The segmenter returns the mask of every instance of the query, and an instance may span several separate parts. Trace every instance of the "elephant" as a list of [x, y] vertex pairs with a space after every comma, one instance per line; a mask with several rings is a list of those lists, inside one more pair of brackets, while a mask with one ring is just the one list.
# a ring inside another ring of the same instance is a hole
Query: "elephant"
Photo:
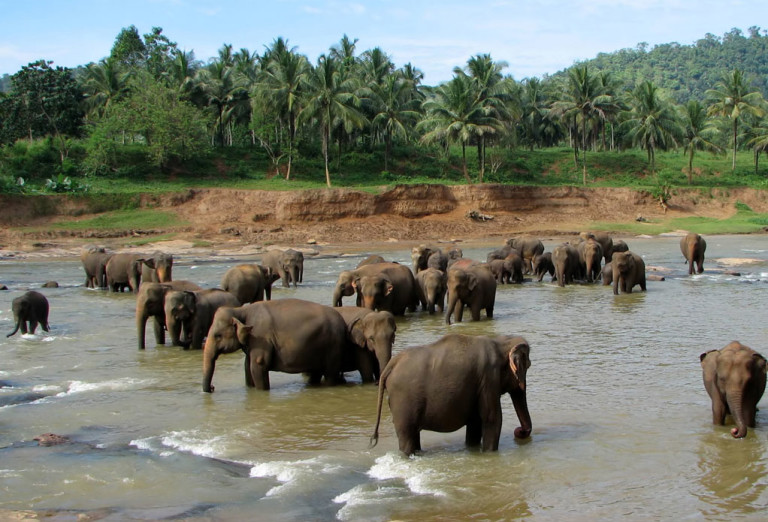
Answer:
[[382, 256], [378, 255], [371, 255], [359, 262], [356, 268], [372, 264], [383, 263], [387, 262]]
[[483, 264], [478, 261], [470, 258], [465, 258], [461, 258], [451, 259], [448, 265], [448, 269], [455, 267], [464, 269], [473, 266]]
[[57, 281], [48, 281], [40, 286], [42, 287], [40, 288], [59, 288], [59, 285]]
[[269, 273], [262, 266], [255, 264], [239, 264], [227, 270], [222, 278], [220, 285], [222, 289], [231, 293], [235, 296], [240, 303], [244, 304], [264, 300], [266, 294], [267, 300], [271, 300], [271, 285], [279, 277], [277, 273]]
[[617, 252], [612, 256], [611, 267], [613, 279], [613, 294], [618, 295], [620, 289], [622, 293], [631, 293], [634, 286], [639, 285], [642, 291], [646, 291], [646, 283], [645, 264], [642, 257], [630, 251], [625, 252]]
[[347, 326], [347, 335], [353, 347], [347, 350], [343, 367], [343, 371], [359, 371], [363, 383], [377, 382], [381, 372], [392, 357], [392, 349], [395, 338], [396, 326], [394, 315], [386, 311], [373, 311], [367, 308], [355, 307], [340, 307], [334, 308], [343, 318]]
[[136, 324], [139, 350], [145, 350], [146, 321], [153, 316], [155, 337], [157, 345], [165, 345], [165, 297], [168, 292], [173, 290], [182, 291], [197, 291], [203, 289], [190, 281], [179, 280], [166, 283], [157, 283], [151, 282], [142, 284], [137, 295], [136, 306]]
[[581, 273], [585, 275], [587, 282], [593, 282], [598, 279], [601, 271], [601, 263], [603, 259], [603, 252], [601, 244], [593, 237], [589, 237], [588, 239], [577, 244], [576, 247], [579, 254], [580, 268]]
[[[147, 258], [140, 254], [136, 254], [118, 253], [111, 256], [107, 262], [105, 270], [108, 288], [112, 291], [119, 292], [127, 288], [136, 293], [138, 292], [144, 270], [144, 265], [147, 265], [151, 270], [155, 270], [155, 262], [153, 258]], [[170, 277], [170, 272], [164, 272], [163, 277]]]
[[263, 390], [270, 390], [269, 371], [291, 373], [310, 373], [310, 384], [319, 384], [323, 375], [327, 384], [339, 384], [343, 382], [342, 369], [348, 347], [346, 323], [336, 309], [313, 302], [290, 298], [280, 300], [256, 302], [236, 308], [222, 307], [217, 310], [207, 336], [203, 352], [203, 373], [202, 390], [207, 393], [215, 391], [212, 382], [216, 360], [220, 355], [241, 350], [245, 352], [245, 381], [247, 386]]
[[557, 280], [558, 286], [563, 287], [567, 284], [572, 284], [575, 278], [580, 278], [580, 261], [578, 251], [574, 246], [565, 243], [555, 247], [552, 252], [552, 261], [555, 271], [555, 279]]
[[447, 289], [446, 276], [445, 272], [434, 268], [429, 268], [418, 272], [416, 276], [416, 280], [419, 290], [419, 298], [422, 305], [422, 309], [427, 310], [430, 314], [434, 314], [437, 307], [442, 315], [444, 308], [444, 302]]
[[424, 245], [420, 245], [412, 248], [411, 257], [413, 265], [413, 273], [416, 274], [421, 270], [428, 268], [428, 261], [431, 255], [439, 250], [437, 247]]
[[98, 247], [90, 246], [81, 251], [80, 259], [86, 274], [85, 287], [90, 288], [107, 288], [106, 275], [106, 267], [107, 263], [113, 254], [107, 252], [103, 247]]
[[486, 264], [478, 264], [465, 269], [454, 267], [450, 268], [447, 273], [447, 290], [448, 304], [445, 317], [446, 324], [451, 324], [451, 315], [453, 314], [456, 322], [462, 322], [464, 305], [468, 305], [473, 321], [480, 321], [480, 310], [485, 309], [487, 318], [492, 319], [497, 285], [496, 280]]
[[704, 385], [712, 401], [713, 424], [724, 425], [726, 414], [730, 413], [736, 425], [731, 431], [733, 438], [742, 438], [746, 436], [748, 426], [754, 428], [757, 405], [764, 392], [766, 384], [766, 359], [760, 354], [737, 341], [732, 341], [722, 349], [705, 352], [700, 355]]
[[619, 252], [625, 252], [629, 250], [629, 246], [628, 245], [625, 241], [621, 240], [616, 240], [614, 241], [613, 242], [612, 249], [612, 253]]
[[374, 310], [386, 310], [391, 312], [395, 315], [404, 315], [407, 308], [411, 312], [416, 311], [420, 301], [417, 283], [411, 271], [406, 266], [395, 263], [383, 263], [361, 268], [352, 282], [352, 286], [357, 292], [362, 306]]
[[157, 253], [149, 257], [145, 257], [141, 269], [141, 281], [148, 282], [157, 282], [164, 283], [172, 281], [173, 256], [171, 254]]
[[440, 250], [435, 250], [429, 257], [427, 261], [427, 268], [434, 268], [444, 272], [447, 268], [449, 258], [444, 252]]
[[514, 252], [520, 254], [520, 252], [508, 245], [502, 247], [494, 250], [488, 253], [486, 259], [486, 263], [490, 263], [492, 260], [499, 259], [504, 259], [510, 254]]
[[612, 284], [613, 280], [613, 272], [611, 263], [604, 265], [602, 272], [602, 283], [604, 286], [608, 286]]
[[602, 251], [606, 266], [611, 260], [613, 252], [618, 251], [614, 247], [614, 242], [610, 235], [603, 232], [582, 232], [578, 235], [585, 241], [591, 238], [598, 242], [600, 244]]
[[523, 261], [519, 254], [513, 252], [504, 259], [494, 259], [486, 263], [494, 276], [498, 284], [507, 284], [511, 283], [520, 284], [523, 282]]
[[449, 334], [431, 344], [409, 348], [395, 355], [383, 371], [379, 382], [377, 408], [377, 418], [370, 446], [374, 447], [378, 441], [384, 391], [388, 391], [388, 401], [401, 453], [409, 456], [421, 450], [420, 431], [453, 432], [466, 425], [465, 443], [468, 447], [482, 445], [482, 451], [498, 451], [502, 422], [501, 395], [509, 393], [521, 425], [514, 430], [515, 438], [526, 438], [530, 436], [532, 425], [526, 398], [526, 376], [530, 363], [530, 347], [522, 336], [500, 336], [496, 337]]
[[42, 294], [36, 291], [28, 291], [22, 295], [12, 300], [12, 310], [14, 318], [15, 328], [7, 337], [11, 337], [20, 329], [22, 334], [32, 333], [33, 335], [39, 323], [43, 331], [50, 332], [50, 327], [48, 322], [49, 308], [49, 304], [47, 298]]
[[696, 272], [700, 275], [703, 271], [703, 263], [705, 258], [706, 242], [699, 234], [694, 233], [690, 233], [681, 238], [680, 245], [681, 251], [689, 266], [688, 269], [688, 274], [691, 275], [694, 273], [694, 263], [696, 263]]
[[541, 240], [527, 236], [522, 236], [508, 239], [506, 244], [520, 252], [524, 262], [524, 273], [527, 274], [532, 272], [532, 260], [535, 255], [544, 253], [544, 246]]
[[534, 256], [532, 263], [532, 269], [534, 276], [537, 276], [537, 281], [541, 282], [545, 274], [549, 273], [553, 281], [555, 277], [555, 268], [552, 261], [552, 252], [545, 252], [545, 253]]
[[202, 349], [204, 337], [208, 332], [216, 310], [222, 306], [235, 307], [241, 306], [240, 301], [230, 292], [219, 289], [208, 289], [195, 291], [183, 291], [171, 290], [166, 293], [164, 305], [165, 315], [165, 324], [173, 346], [182, 346], [185, 350], [191, 348], [197, 350]]
[[451, 260], [458, 259], [463, 257], [463, 253], [462, 249], [454, 245], [449, 245], [442, 249], [443, 253], [448, 257], [449, 261]]
[[266, 252], [262, 258], [262, 265], [267, 271], [267, 275], [277, 274], [282, 281], [282, 287], [289, 287], [292, 282], [295, 289], [298, 283], [303, 282], [304, 257], [302, 252], [291, 249], [283, 250], [276, 249]]

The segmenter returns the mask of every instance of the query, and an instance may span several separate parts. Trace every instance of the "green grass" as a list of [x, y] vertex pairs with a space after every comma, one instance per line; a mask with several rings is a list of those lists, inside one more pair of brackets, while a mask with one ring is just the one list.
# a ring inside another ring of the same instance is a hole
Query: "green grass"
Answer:
[[59, 220], [47, 227], [56, 230], [123, 230], [146, 229], [167, 229], [168, 227], [181, 226], [185, 224], [173, 212], [149, 209], [142, 210], [125, 210], [109, 212], [102, 214], [90, 219], [80, 220]]
[[644, 222], [622, 223], [596, 222], [593, 227], [598, 230], [612, 231], [629, 235], [638, 235], [645, 234], [652, 235], [679, 230], [685, 230], [706, 235], [729, 234], [742, 234], [760, 232], [768, 225], [768, 214], [759, 214], [737, 204], [737, 211], [735, 215], [725, 219], [720, 219], [701, 217], [694, 217], [676, 218]]

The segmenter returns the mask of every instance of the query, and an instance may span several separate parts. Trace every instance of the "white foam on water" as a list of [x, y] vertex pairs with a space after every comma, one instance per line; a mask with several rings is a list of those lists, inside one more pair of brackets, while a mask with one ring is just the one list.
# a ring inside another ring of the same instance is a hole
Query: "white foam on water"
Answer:
[[58, 393], [55, 397], [61, 397], [69, 395], [95, 391], [120, 391], [140, 388], [150, 384], [154, 381], [144, 379], [128, 378], [124, 378], [109, 381], [97, 382], [92, 383], [80, 381], [71, 381], [68, 387], [67, 391]]
[[403, 498], [403, 488], [391, 487], [392, 486], [378, 487], [362, 484], [364, 485], [358, 485], [348, 491], [337, 496], [333, 500], [332, 502], [345, 505], [337, 512], [336, 518], [340, 520], [356, 520], [361, 518], [359, 508], [364, 513], [368, 512], [371, 505], [393, 503]]
[[161, 437], [161, 442], [163, 446], [171, 448], [175, 450], [189, 453], [208, 458], [220, 458], [226, 454], [226, 450], [228, 446], [228, 440], [226, 436], [211, 436], [195, 430], [193, 431], [184, 431], [172, 432]]
[[249, 474], [253, 478], [265, 478], [272, 477], [282, 484], [272, 488], [266, 493], [267, 497], [279, 495], [288, 491], [304, 482], [313, 482], [317, 480], [319, 475], [337, 473], [343, 470], [343, 466], [329, 462], [322, 457], [298, 461], [276, 461], [254, 464]]
[[440, 472], [430, 467], [427, 460], [419, 457], [406, 458], [398, 453], [388, 453], [376, 459], [374, 464], [368, 472], [369, 476], [379, 480], [400, 479], [405, 483], [412, 493], [420, 495], [430, 495], [442, 497], [446, 496], [445, 492], [435, 487], [439, 480]]

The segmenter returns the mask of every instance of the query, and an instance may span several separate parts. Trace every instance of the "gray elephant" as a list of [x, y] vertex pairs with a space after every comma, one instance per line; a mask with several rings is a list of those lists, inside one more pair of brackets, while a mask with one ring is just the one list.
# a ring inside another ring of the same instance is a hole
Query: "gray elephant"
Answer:
[[421, 302], [423, 310], [427, 310], [430, 314], [434, 314], [437, 307], [441, 313], [443, 313], [445, 296], [447, 289], [446, 275], [443, 271], [433, 268], [429, 268], [418, 272], [416, 276], [416, 280], [419, 290], [419, 298]]
[[165, 345], [165, 297], [168, 292], [173, 290], [182, 291], [192, 291], [203, 290], [199, 286], [188, 281], [181, 280], [164, 283], [157, 283], [151, 282], [142, 284], [137, 295], [135, 315], [139, 350], [145, 350], [146, 321], [152, 316], [156, 342], [160, 346]]
[[619, 252], [625, 252], [629, 250], [629, 247], [627, 243], [623, 240], [614, 240], [612, 244], [612, 253]]
[[545, 274], [549, 273], [553, 281], [555, 277], [555, 268], [552, 261], [552, 252], [545, 252], [545, 253], [534, 256], [532, 263], [532, 271], [538, 282], [542, 281]]
[[604, 286], [608, 286], [612, 284], [613, 280], [613, 272], [611, 263], [604, 265], [602, 272], [602, 283]]
[[466, 426], [465, 442], [467, 446], [482, 446], [483, 451], [497, 451], [502, 427], [502, 411], [500, 398], [505, 392], [509, 394], [521, 425], [513, 431], [516, 438], [526, 438], [530, 436], [532, 425], [526, 398], [526, 375], [530, 364], [528, 343], [524, 338], [509, 336], [490, 337], [449, 334], [432, 344], [407, 349], [394, 356], [384, 370], [379, 382], [376, 425], [371, 440], [371, 448], [377, 444], [384, 391], [388, 391], [388, 401], [401, 453], [411, 455], [421, 450], [420, 431], [427, 430], [442, 432], [452, 432]]
[[172, 281], [173, 256], [170, 254], [160, 253], [156, 253], [151, 256], [144, 256], [144, 260], [141, 269], [141, 282], [159, 282], [164, 283]]
[[691, 275], [694, 273], [694, 262], [696, 265], [696, 272], [700, 274], [703, 272], [703, 263], [705, 258], [706, 242], [703, 237], [695, 233], [689, 233], [680, 240], [680, 249], [688, 264], [688, 274]]
[[360, 306], [374, 310], [384, 310], [389, 311], [396, 315], [404, 315], [406, 310], [413, 312], [417, 309], [419, 302], [418, 286], [412, 273], [406, 266], [395, 263], [383, 263], [360, 268], [352, 284], [360, 299]]
[[277, 273], [269, 273], [262, 266], [255, 264], [241, 264], [233, 267], [227, 270], [222, 278], [220, 285], [222, 289], [231, 293], [235, 296], [240, 303], [244, 304], [259, 301], [263, 301], [266, 293], [267, 300], [271, 300], [271, 288], [272, 282], [276, 281], [279, 276]]
[[598, 280], [601, 270], [601, 263], [603, 259], [603, 252], [601, 244], [597, 242], [594, 237], [589, 237], [588, 239], [577, 244], [576, 247], [579, 254], [580, 268], [581, 273], [585, 275], [587, 282], [593, 282]]
[[335, 309], [343, 318], [347, 326], [347, 335], [353, 347], [347, 350], [345, 360], [343, 364], [343, 371], [360, 371], [362, 383], [376, 382], [379, 378], [382, 370], [392, 357], [392, 349], [395, 338], [396, 326], [394, 315], [386, 311], [374, 311], [366, 308], [356, 307], [339, 307]]
[[473, 320], [476, 321], [480, 320], [480, 311], [485, 308], [487, 318], [492, 319], [497, 285], [496, 280], [486, 264], [476, 264], [463, 269], [454, 266], [447, 271], [447, 292], [448, 304], [446, 310], [445, 320], [446, 324], [451, 324], [452, 313], [456, 322], [462, 322], [464, 306], [468, 306]]
[[50, 327], [48, 322], [49, 308], [49, 304], [47, 298], [42, 294], [36, 291], [27, 291], [26, 293], [14, 299], [11, 307], [14, 318], [15, 328], [7, 337], [13, 336], [17, 331], [21, 330], [22, 335], [29, 333], [34, 334], [39, 323], [43, 331], [50, 332]]
[[736, 425], [730, 432], [734, 438], [746, 437], [748, 427], [755, 427], [757, 404], [763, 395], [766, 384], [766, 359], [754, 350], [736, 341], [733, 341], [720, 350], [714, 350], [701, 354], [700, 359], [703, 372], [704, 385], [712, 401], [713, 424], [724, 425], [726, 414], [730, 413]]
[[215, 391], [212, 382], [216, 360], [220, 355], [242, 350], [245, 354], [245, 381], [247, 386], [263, 390], [270, 390], [269, 371], [291, 373], [309, 373], [311, 384], [319, 384], [323, 376], [328, 384], [338, 384], [343, 382], [342, 371], [348, 345], [346, 322], [334, 308], [298, 299], [279, 299], [281, 300], [256, 302], [236, 308], [223, 307], [217, 310], [208, 333], [203, 353], [203, 373], [202, 390], [209, 393]]
[[165, 324], [173, 346], [182, 346], [185, 350], [190, 348], [198, 350], [203, 348], [203, 340], [210, 327], [217, 309], [224, 306], [231, 307], [238, 307], [242, 305], [232, 293], [219, 289], [206, 289], [195, 291], [178, 291], [174, 290], [166, 292], [164, 305], [165, 315]]
[[357, 268], [368, 265], [372, 264], [383, 263], [387, 262], [382, 256], [378, 255], [371, 255], [361, 261], [356, 267]]
[[645, 264], [642, 257], [630, 251], [614, 253], [611, 260], [613, 281], [613, 294], [618, 295], [620, 290], [623, 293], [631, 293], [634, 286], [639, 285], [642, 291], [646, 291], [646, 281]]
[[505, 259], [494, 259], [485, 264], [487, 264], [498, 284], [508, 284], [512, 283], [519, 284], [523, 283], [523, 260], [517, 252], [509, 254]]
[[513, 252], [519, 255], [520, 252], [508, 245], [506, 245], [488, 253], [486, 257], [486, 263], [490, 263], [492, 261], [496, 259], [504, 259]]
[[105, 268], [107, 287], [114, 292], [120, 292], [127, 289], [137, 294], [141, 282], [142, 268], [144, 259], [142, 255], [136, 254], [119, 253], [113, 255], [107, 262]]
[[591, 238], [597, 241], [601, 245], [602, 253], [606, 265], [611, 262], [612, 255], [615, 250], [614, 246], [614, 242], [611, 236], [603, 232], [582, 232], [578, 235], [585, 241]]
[[107, 288], [106, 273], [106, 266], [112, 254], [107, 252], [105, 248], [101, 247], [90, 246], [82, 249], [80, 257], [86, 275], [85, 286], [88, 288]]
[[463, 257], [463, 250], [455, 245], [448, 245], [442, 249], [443, 253], [448, 257], [449, 261], [452, 260], [459, 259]]
[[434, 268], [444, 272], [447, 268], [449, 257], [441, 250], [435, 250], [429, 257], [427, 261], [427, 268]]
[[532, 269], [532, 260], [535, 255], [544, 253], [544, 246], [541, 240], [528, 236], [522, 236], [508, 239], [506, 244], [518, 251], [523, 259], [524, 263], [524, 273], [531, 273]]
[[567, 284], [571, 284], [576, 279], [580, 278], [580, 260], [578, 250], [570, 244], [565, 243], [555, 247], [552, 252], [552, 261], [555, 271], [555, 276], [558, 286], [563, 287]]
[[295, 289], [298, 283], [303, 282], [304, 256], [302, 252], [291, 249], [283, 250], [275, 249], [269, 251], [263, 255], [261, 263], [269, 275], [276, 274], [282, 281], [282, 287], [289, 287], [292, 282]]
[[428, 261], [431, 255], [439, 250], [437, 247], [425, 245], [420, 245], [412, 248], [411, 256], [413, 267], [413, 273], [416, 274], [421, 270], [428, 268]]

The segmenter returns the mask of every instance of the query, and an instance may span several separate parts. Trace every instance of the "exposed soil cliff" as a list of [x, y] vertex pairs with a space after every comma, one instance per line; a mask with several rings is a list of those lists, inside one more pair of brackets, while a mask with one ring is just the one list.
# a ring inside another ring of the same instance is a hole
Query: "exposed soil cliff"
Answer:
[[[323, 189], [300, 191], [273, 191], [218, 189], [195, 189], [180, 193], [142, 196], [142, 206], [167, 209], [176, 213], [186, 225], [150, 231], [133, 230], [131, 236], [174, 231], [178, 238], [257, 243], [303, 244], [313, 240], [320, 243], [349, 244], [397, 240], [410, 242], [505, 237], [520, 233], [547, 235], [565, 235], [588, 229], [593, 222], [629, 222], [641, 216], [647, 219], [664, 218], [664, 210], [648, 193], [624, 188], [556, 187], [524, 187], [500, 185], [448, 186], [436, 185], [406, 185], [376, 194], [348, 189]], [[3, 225], [2, 245], [18, 248], [33, 241], [97, 238], [107, 239], [119, 235], [103, 231], [85, 231], [74, 234], [51, 231], [27, 231], [28, 226], [43, 227], [56, 220], [88, 219], [82, 206], [74, 199], [57, 196], [46, 197], [47, 216], [37, 217], [42, 200], [37, 198], [0, 197], [0, 221]], [[670, 202], [666, 217], [694, 215], [723, 218], [735, 213], [735, 202], [742, 201], [758, 212], [768, 212], [768, 192], [748, 189], [678, 189]]]

